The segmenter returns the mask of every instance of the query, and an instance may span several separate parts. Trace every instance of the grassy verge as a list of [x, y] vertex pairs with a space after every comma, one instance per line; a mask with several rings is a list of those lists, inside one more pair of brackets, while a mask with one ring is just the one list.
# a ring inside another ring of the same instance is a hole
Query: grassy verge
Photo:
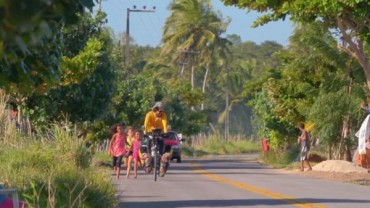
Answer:
[[[17, 188], [19, 191], [20, 199], [26, 201], [29, 207], [43, 207], [47, 208], [62, 207], [116, 207], [115, 190], [111, 182], [111, 178], [102, 172], [95, 166], [91, 165], [92, 155], [89, 150], [85, 148], [83, 141], [79, 140], [74, 132], [69, 132], [58, 125], [53, 125], [44, 136], [40, 134], [35, 139], [22, 134], [17, 131], [14, 125], [8, 122], [4, 110], [0, 114], [0, 182], [4, 184], [6, 188]], [[0, 108], [5, 109], [1, 107], [5, 102], [1, 102]]]
[[293, 148], [283, 152], [275, 151], [271, 151], [261, 154], [261, 162], [269, 166], [277, 168], [282, 168], [293, 169], [299, 167], [299, 162], [298, 158], [299, 154], [299, 148]]
[[[90, 165], [91, 157], [89, 150], [84, 147], [83, 143], [78, 141], [75, 137], [64, 135], [63, 137], [50, 139], [41, 139], [35, 140], [28, 138], [20, 138], [13, 142], [14, 145], [1, 146], [0, 155], [0, 166], [1, 172], [0, 181], [4, 181], [7, 187], [16, 187], [20, 190], [21, 198], [33, 207], [115, 207], [115, 191], [111, 183], [109, 178], [96, 167]], [[56, 131], [51, 132], [56, 136]], [[10, 143], [9, 141], [5, 142], [2, 143]], [[59, 131], [58, 127], [54, 127]]]
[[[300, 167], [300, 157], [299, 159], [300, 151], [300, 147], [298, 146], [294, 146], [289, 148], [285, 151], [270, 151], [266, 153], [261, 154], [260, 158], [261, 162], [269, 166], [277, 168], [295, 169], [299, 169]], [[311, 160], [311, 156], [315, 155], [315, 156], [321, 158], [319, 159], [325, 160], [326, 158], [323, 152], [319, 150], [314, 150], [309, 152], [310, 162], [311, 166], [315, 165], [319, 162], [321, 162], [321, 160], [317, 162]]]
[[227, 141], [219, 136], [215, 135], [195, 142], [191, 145], [184, 145], [183, 151], [183, 155], [188, 156], [200, 156], [212, 154], [220, 155], [227, 154], [237, 154], [248, 153], [259, 152], [261, 149], [260, 145], [254, 141], [243, 138], [237, 137], [232, 137]]

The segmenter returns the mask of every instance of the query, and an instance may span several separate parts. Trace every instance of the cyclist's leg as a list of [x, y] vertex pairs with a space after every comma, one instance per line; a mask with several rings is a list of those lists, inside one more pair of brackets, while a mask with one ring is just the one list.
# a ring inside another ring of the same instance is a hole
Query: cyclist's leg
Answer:
[[153, 168], [152, 166], [152, 162], [151, 158], [149, 154], [143, 154], [144, 164], [144, 171], [147, 173], [151, 173], [151, 172]]
[[161, 141], [158, 141], [159, 148], [160, 150], [161, 160], [165, 162], [168, 162], [169, 160], [169, 153], [171, 149], [171, 148], [172, 147], [168, 146], [165, 145], [163, 140], [159, 140]]
[[160, 176], [163, 177], [167, 170], [169, 166], [170, 155], [171, 147], [169, 146], [165, 146], [164, 148], [164, 152], [161, 157], [161, 161]]
[[162, 161], [169, 163], [167, 162], [169, 162], [171, 153], [170, 154], [171, 150], [171, 147], [169, 146], [165, 146], [164, 154], [163, 152], [161, 159], [162, 157]]

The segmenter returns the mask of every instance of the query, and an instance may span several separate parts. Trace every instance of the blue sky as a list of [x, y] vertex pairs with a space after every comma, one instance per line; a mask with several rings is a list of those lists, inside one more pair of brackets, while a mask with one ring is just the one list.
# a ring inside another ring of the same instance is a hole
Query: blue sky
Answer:
[[[162, 33], [162, 29], [165, 23], [166, 19], [170, 14], [168, 7], [169, 3], [173, 0], [103, 0], [102, 5], [102, 10], [106, 12], [108, 16], [108, 26], [112, 28], [116, 34], [121, 33], [126, 31], [127, 8], [133, 9], [133, 6], [136, 5], [136, 9], [142, 9], [144, 5], [148, 9], [152, 9], [154, 5], [156, 8], [154, 13], [136, 12], [130, 12], [130, 36], [133, 37], [135, 43], [142, 45], [158, 46], [161, 42]], [[227, 7], [219, 0], [212, 0], [214, 11], [220, 11], [223, 18], [231, 17], [231, 22], [227, 30], [226, 34], [236, 34], [240, 36], [243, 41], [252, 41], [258, 44], [268, 40], [275, 41], [283, 45], [287, 45], [289, 37], [292, 33], [293, 29], [292, 23], [287, 20], [286, 21], [272, 22], [266, 25], [255, 28], [251, 28], [252, 23], [260, 14], [252, 12], [248, 14], [246, 10], [242, 10], [235, 7]]]

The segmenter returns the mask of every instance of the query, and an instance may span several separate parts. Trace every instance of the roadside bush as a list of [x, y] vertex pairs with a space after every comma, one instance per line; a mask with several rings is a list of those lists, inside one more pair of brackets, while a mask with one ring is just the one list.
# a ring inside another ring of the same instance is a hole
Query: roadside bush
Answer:
[[5, 100], [0, 97], [0, 181], [8, 188], [18, 188], [21, 200], [25, 200], [31, 207], [43, 207], [47, 208], [64, 207], [74, 208], [75, 207], [116, 207], [115, 190], [105, 172], [101, 172], [98, 168], [90, 165], [92, 156], [89, 150], [85, 147], [84, 142], [78, 139], [74, 130], [70, 131], [56, 123], [44, 134], [39, 133], [37, 138], [31, 138], [19, 132], [14, 125], [7, 120], [6, 113]]
[[82, 170], [72, 166], [61, 166], [55, 169], [52, 174], [49, 175], [49, 178], [39, 178], [34, 180], [30, 179], [30, 183], [24, 191], [24, 195], [28, 203], [33, 205], [37, 205], [40, 207], [114, 207], [115, 198], [114, 197], [114, 190], [106, 177], [98, 173], [98, 171], [93, 171], [89, 169]]
[[190, 147], [188, 151], [193, 150], [193, 152], [199, 152], [199, 150], [202, 154], [200, 155], [209, 154], [237, 154], [246, 153], [259, 152], [261, 148], [259, 144], [258, 144], [252, 140], [238, 137], [230, 137], [229, 141], [224, 140], [221, 136], [217, 135], [214, 135], [207, 138], [202, 138], [202, 140], [195, 143], [191, 149]]
[[288, 150], [282, 152], [280, 151], [274, 151], [274, 150], [261, 154], [261, 158], [262, 162], [273, 167], [279, 168], [292, 166], [295, 162], [299, 162], [299, 156], [300, 150], [299, 146], [291, 146], [291, 147], [287, 149]]

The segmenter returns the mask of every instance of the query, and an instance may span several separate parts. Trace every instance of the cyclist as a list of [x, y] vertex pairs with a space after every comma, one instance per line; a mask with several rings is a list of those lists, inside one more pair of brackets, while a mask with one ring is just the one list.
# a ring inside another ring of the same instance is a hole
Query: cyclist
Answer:
[[[156, 102], [154, 106], [152, 108], [146, 115], [144, 123], [144, 133], [149, 134], [147, 133], [151, 133], [154, 129], [161, 129], [164, 134], [168, 133], [167, 124], [167, 116], [165, 112], [164, 111], [164, 106], [162, 102]], [[161, 162], [160, 169], [160, 176], [163, 177], [169, 165], [169, 163], [171, 147], [167, 146], [164, 147], [164, 143], [161, 140], [160, 145]], [[147, 160], [146, 160], [146, 164], [149, 161]]]

